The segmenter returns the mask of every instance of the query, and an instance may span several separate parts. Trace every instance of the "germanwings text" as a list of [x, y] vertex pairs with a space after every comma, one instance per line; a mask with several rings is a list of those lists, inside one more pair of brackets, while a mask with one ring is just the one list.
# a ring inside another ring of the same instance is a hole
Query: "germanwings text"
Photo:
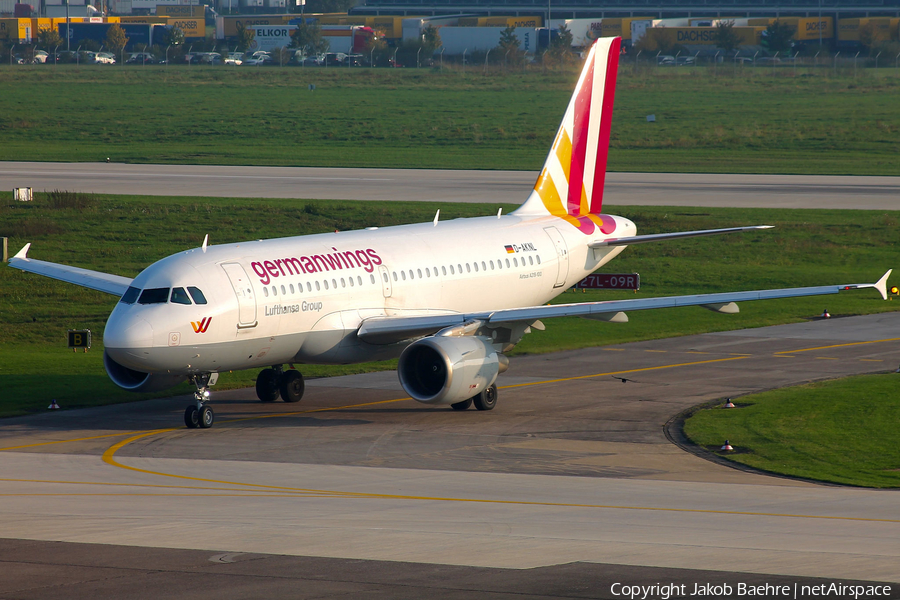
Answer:
[[274, 259], [257, 262], [251, 262], [251, 266], [263, 285], [268, 285], [275, 278], [282, 276], [319, 273], [347, 269], [362, 268], [369, 273], [373, 272], [376, 266], [381, 265], [383, 261], [373, 249], [349, 251], [339, 251], [333, 247], [334, 253]]

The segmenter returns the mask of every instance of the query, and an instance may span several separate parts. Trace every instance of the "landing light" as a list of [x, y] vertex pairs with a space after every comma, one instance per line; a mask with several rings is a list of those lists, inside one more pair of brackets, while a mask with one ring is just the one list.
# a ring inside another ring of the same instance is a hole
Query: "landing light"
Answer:
[[900, 289], [896, 286], [892, 286], [890, 290], [890, 293], [894, 295], [900, 294]]

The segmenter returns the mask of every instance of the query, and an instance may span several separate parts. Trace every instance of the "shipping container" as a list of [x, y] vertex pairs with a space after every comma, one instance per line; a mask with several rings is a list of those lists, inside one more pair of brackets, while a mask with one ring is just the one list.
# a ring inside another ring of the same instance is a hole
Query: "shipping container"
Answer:
[[573, 41], [573, 47], [583, 47], [588, 46], [601, 35], [601, 19], [552, 19], [550, 22], [551, 29], [558, 30], [560, 26], [564, 24], [572, 35]]
[[203, 19], [205, 18], [206, 9], [206, 5], [159, 5], [156, 9], [156, 16]]
[[374, 37], [375, 33], [373, 29], [369, 27], [349, 25], [323, 25], [321, 28], [322, 39], [329, 41], [329, 51], [341, 53], [361, 53], [368, 47], [370, 40]]
[[892, 31], [891, 22], [893, 19], [889, 17], [870, 17], [866, 18], [859, 18], [839, 19], [838, 24], [838, 42], [860, 42], [860, 30], [871, 28], [873, 37], [873, 41], [886, 41], [896, 37], [896, 32]]
[[33, 32], [31, 19], [21, 19], [10, 18], [6, 19], [0, 19], [0, 40], [16, 43], [30, 43], [32, 37], [37, 32]]
[[206, 37], [205, 19], [201, 18], [178, 18], [168, 17], [165, 24], [169, 28], [177, 28], [182, 31], [186, 40], [202, 39]]
[[[104, 44], [108, 30], [113, 25], [109, 23], [63, 23], [59, 25], [61, 38], [66, 39], [66, 32], [70, 30], [70, 46], [74, 48], [84, 40], [90, 39]], [[133, 48], [135, 44], [142, 44], [149, 46], [155, 43], [160, 43], [165, 32], [165, 26], [153, 24], [125, 23], [121, 25], [128, 40], [126, 48]]]
[[601, 24], [601, 37], [607, 37], [620, 36], [626, 42], [631, 43], [631, 22], [635, 20], [651, 20], [655, 17], [643, 16], [641, 17], [615, 18], [603, 18]]
[[[442, 45], [445, 55], [461, 55], [465, 51], [470, 55], [475, 51], [484, 52], [498, 48], [503, 29], [492, 27], [463, 27], [445, 26], [440, 29]], [[538, 38], [538, 28], [521, 27], [515, 29], [515, 34], [519, 42], [520, 49], [529, 53], [533, 53], [537, 50]]]
[[[700, 45], [716, 45], [716, 27], [665, 27], [649, 30], [646, 35], [651, 35], [650, 31], [657, 41], [669, 44], [678, 44], [687, 46]], [[734, 27], [733, 31], [738, 37], [738, 46], [759, 46], [762, 32], [766, 29], [763, 27]]]
[[133, 16], [125, 16], [119, 17], [120, 23], [125, 24], [125, 23], [132, 24], [153, 24], [166, 25], [169, 20], [165, 17], [158, 17], [147, 15], [135, 15]]
[[824, 40], [830, 40], [834, 38], [833, 17], [812, 17], [810, 18], [799, 18], [795, 24], [796, 30], [794, 37], [795, 41], [818, 41], [821, 31], [821, 38]]
[[238, 26], [248, 27], [252, 25], [279, 25], [288, 24], [297, 15], [241, 15], [235, 16], [216, 17], [216, 35], [217, 39], [233, 38], [237, 36]]

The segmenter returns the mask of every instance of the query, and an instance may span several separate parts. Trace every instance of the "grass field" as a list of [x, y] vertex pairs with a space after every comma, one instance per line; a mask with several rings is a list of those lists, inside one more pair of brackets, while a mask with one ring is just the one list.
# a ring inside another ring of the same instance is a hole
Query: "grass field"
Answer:
[[[16, 92], [0, 95], [0, 160], [83, 161], [111, 160], [115, 162], [501, 169], [539, 169], [577, 79], [577, 72], [490, 73], [407, 69], [355, 70], [292, 68], [239, 69], [179, 66], [122, 68], [43, 66], [0, 68], [0, 86]], [[620, 70], [609, 160], [610, 170], [627, 171], [900, 175], [900, 72], [882, 68], [878, 74], [792, 77], [787, 69], [773, 76], [764, 68], [734, 76], [724, 67], [716, 78], [709, 69], [647, 69], [636, 74], [624, 65]], [[656, 123], [647, 123], [648, 114], [656, 115]]]
[[[739, 209], [691, 209], [656, 207], [617, 207], [617, 212], [634, 220], [642, 233], [712, 228], [743, 224], [773, 224], [774, 230], [743, 235], [713, 237], [628, 247], [605, 271], [641, 273], [641, 297], [737, 290], [873, 281], [896, 263], [895, 237], [899, 214], [883, 212]], [[0, 200], [0, 236], [8, 236], [13, 254], [26, 242], [34, 242], [29, 256], [132, 277], [152, 262], [179, 250], [198, 246], [207, 232], [213, 244], [253, 239], [431, 220], [436, 206], [429, 203], [397, 203], [107, 196], [89, 197], [81, 207], [53, 207], [46, 194], [38, 194], [33, 204], [12, 203], [8, 192]], [[42, 410], [55, 397], [65, 408], [139, 398], [118, 389], [107, 379], [101, 363], [103, 326], [116, 298], [4, 267], [0, 269], [0, 335], [5, 341], [0, 351], [0, 416]], [[882, 301], [873, 290], [835, 296], [742, 304], [740, 315], [721, 315], [697, 308], [634, 312], [628, 325], [576, 319], [549, 320], [547, 330], [528, 335], [514, 353], [533, 353], [798, 321], [820, 313], [824, 305], [832, 314], [859, 314], [900, 309], [900, 303]], [[94, 333], [94, 348], [85, 355], [65, 349], [65, 331], [74, 328], [90, 328]], [[440, 205], [443, 219], [496, 213], [497, 205]], [[303, 367], [307, 377], [390, 367], [390, 363], [338, 367]], [[561, 295], [557, 301], [566, 302], [636, 297], [630, 292], [568, 293]], [[223, 373], [220, 387], [239, 387], [253, 384], [257, 372]]]
[[697, 412], [685, 422], [685, 432], [692, 441], [716, 452], [726, 438], [736, 449], [735, 453], [720, 453], [730, 460], [766, 471], [829, 482], [880, 488], [900, 487], [900, 430], [896, 427], [900, 400], [896, 392], [900, 375], [892, 373], [862, 376], [771, 391], [738, 399], [734, 410], [717, 408]]

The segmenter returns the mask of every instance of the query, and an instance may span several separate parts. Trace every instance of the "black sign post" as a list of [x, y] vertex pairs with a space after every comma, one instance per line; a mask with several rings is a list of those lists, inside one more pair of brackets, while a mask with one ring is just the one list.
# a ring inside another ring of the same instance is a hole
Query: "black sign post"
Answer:
[[640, 289], [640, 276], [636, 273], [617, 274], [601, 273], [594, 273], [589, 275], [575, 285], [576, 289], [632, 290], [636, 291]]
[[83, 348], [85, 354], [91, 346], [91, 332], [88, 328], [84, 330], [67, 330], [68, 347], [72, 349], [76, 352], [78, 348]]

